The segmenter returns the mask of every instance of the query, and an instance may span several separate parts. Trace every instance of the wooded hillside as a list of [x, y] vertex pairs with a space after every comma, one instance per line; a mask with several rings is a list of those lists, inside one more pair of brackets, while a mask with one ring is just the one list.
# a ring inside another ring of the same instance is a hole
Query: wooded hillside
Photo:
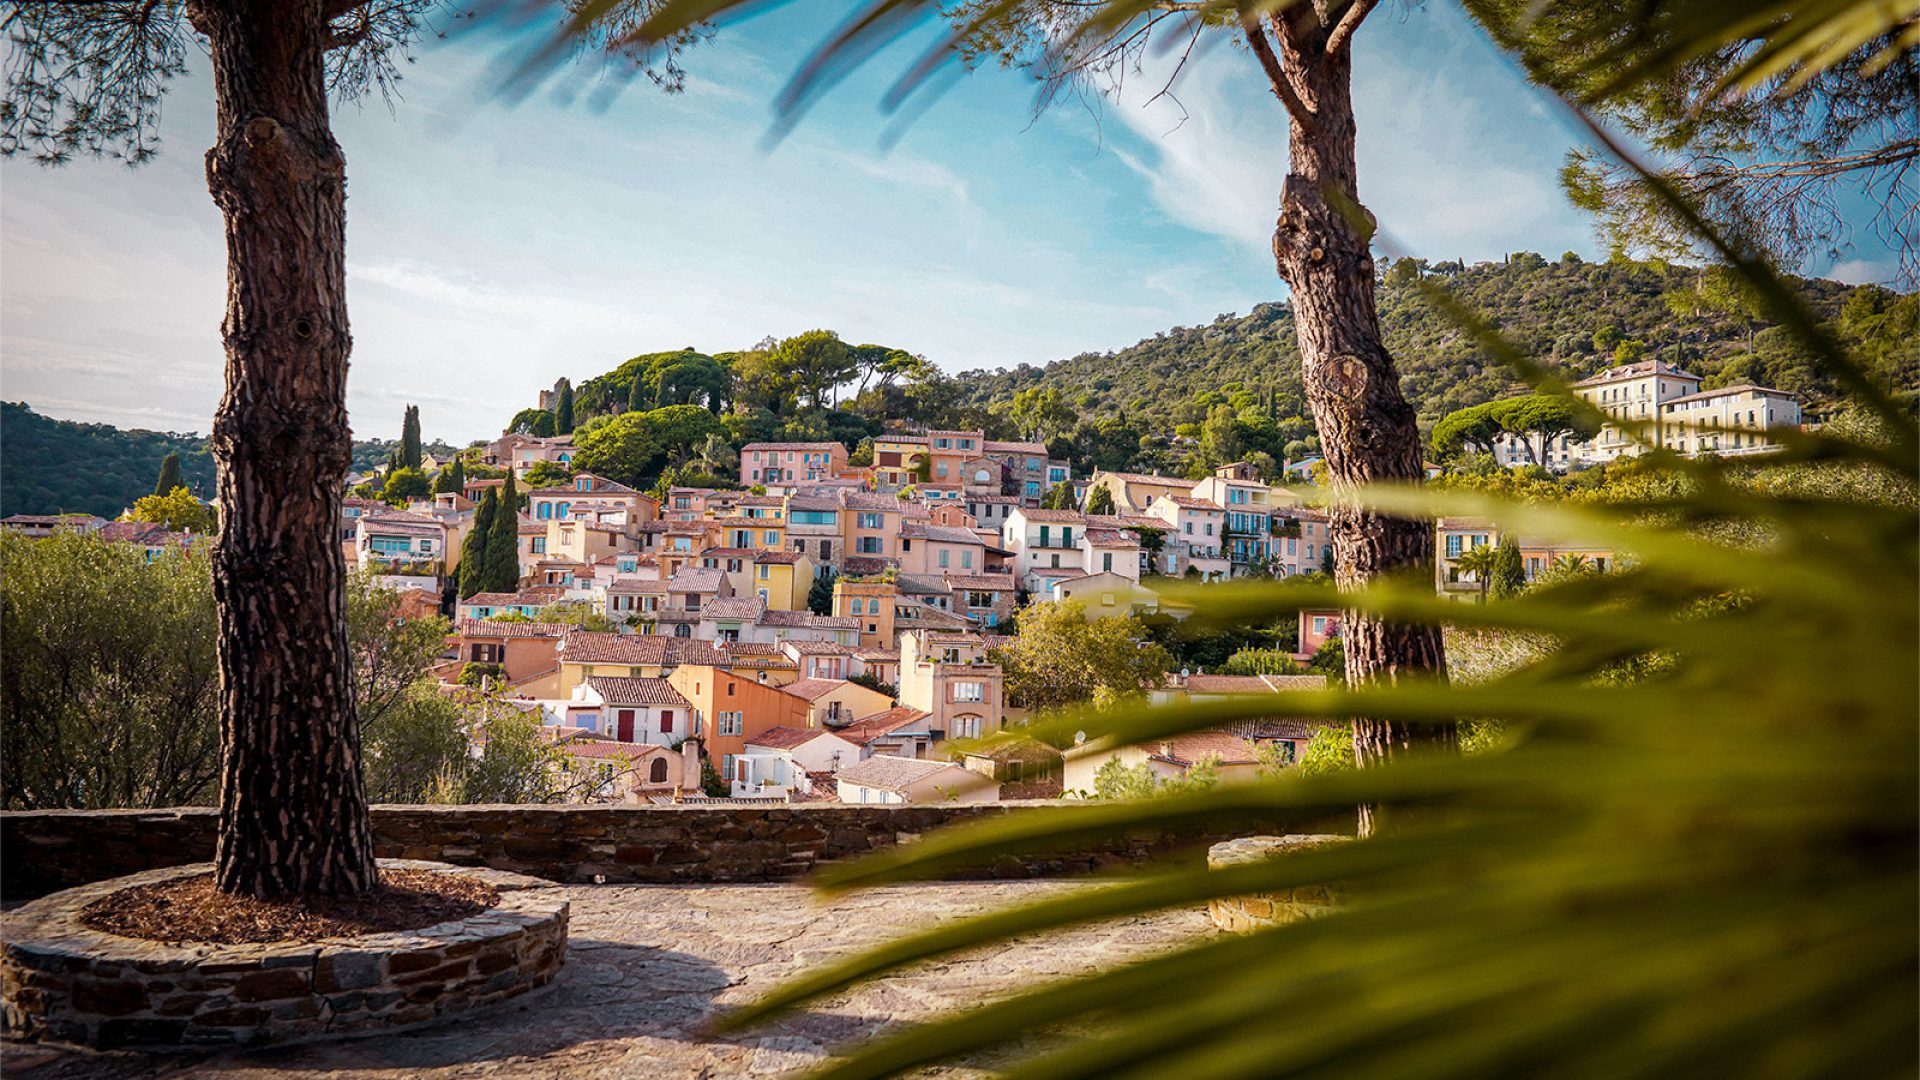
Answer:
[[[1522, 252], [1500, 263], [1397, 264], [1385, 271], [1379, 297], [1381, 326], [1424, 427], [1456, 409], [1500, 396], [1514, 381], [1420, 294], [1413, 277], [1416, 268], [1437, 279], [1529, 353], [1573, 378], [1589, 375], [1620, 361], [1658, 357], [1705, 376], [1707, 388], [1749, 381], [1796, 391], [1817, 405], [1835, 392], [1780, 331], [1754, 313], [1745, 298], [1705, 271], [1662, 263], [1621, 260], [1593, 264], [1570, 256], [1554, 262]], [[961, 378], [968, 402], [993, 407], [1034, 386], [1058, 387], [1082, 415], [1121, 415], [1140, 428], [1170, 431], [1180, 424], [1203, 424], [1214, 404], [1264, 411], [1290, 439], [1307, 433], [1292, 319], [1287, 304], [1273, 302], [1244, 315], [1223, 315], [1205, 326], [1177, 327], [1114, 353], [1088, 353], [1039, 367], [971, 373]], [[1920, 364], [1913, 343], [1917, 299], [1872, 287], [1809, 279], [1803, 289], [1846, 337], [1879, 364], [1884, 378], [1910, 393], [1920, 385]]]

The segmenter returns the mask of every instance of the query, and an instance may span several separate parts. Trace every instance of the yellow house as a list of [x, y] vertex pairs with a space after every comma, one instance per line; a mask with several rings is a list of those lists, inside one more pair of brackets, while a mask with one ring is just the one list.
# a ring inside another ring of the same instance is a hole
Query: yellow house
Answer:
[[765, 602], [769, 610], [795, 611], [804, 609], [816, 574], [815, 563], [808, 557], [796, 551], [765, 549], [756, 553], [753, 559], [753, 578], [749, 595], [756, 596]]
[[707, 546], [738, 549], [784, 550], [786, 546], [786, 523], [784, 518], [764, 518], [740, 516], [713, 519], [707, 523]]
[[724, 648], [731, 658], [729, 670], [734, 674], [761, 684], [779, 687], [795, 681], [799, 675], [799, 665], [776, 644], [751, 642], [729, 642]]
[[884, 490], [907, 486], [916, 483], [918, 470], [928, 461], [929, 446], [927, 436], [895, 435], [876, 436], [873, 443], [873, 474], [875, 485]]
[[897, 702], [886, 695], [863, 685], [844, 680], [808, 678], [794, 681], [781, 687], [785, 692], [809, 701], [807, 727], [813, 729], [850, 724], [855, 720], [891, 709]]
[[623, 529], [617, 526], [580, 519], [549, 519], [545, 524], [544, 557], [550, 559], [561, 558], [585, 564], [590, 564], [630, 548]]

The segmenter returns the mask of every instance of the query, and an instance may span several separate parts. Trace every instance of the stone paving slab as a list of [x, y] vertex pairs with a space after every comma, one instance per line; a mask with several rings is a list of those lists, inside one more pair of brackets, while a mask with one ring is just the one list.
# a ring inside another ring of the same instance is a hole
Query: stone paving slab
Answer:
[[[213, 1077], [268, 1080], [451, 1080], [456, 1077], [681, 1078], [777, 1077], [818, 1061], [836, 1046], [1044, 981], [1136, 959], [1215, 932], [1201, 907], [1070, 930], [944, 959], [831, 998], [776, 1024], [722, 1038], [701, 1030], [714, 1010], [746, 1001], [803, 970], [910, 930], [1087, 886], [1058, 881], [921, 884], [866, 891], [827, 901], [800, 885], [573, 886], [569, 961], [559, 979], [543, 995], [427, 1030], [334, 1043], [203, 1055], [82, 1054], [11, 1043], [0, 1046], [0, 1071], [34, 1080]], [[929, 1071], [929, 1077], [977, 1076], [980, 1070], [955, 1066]]]

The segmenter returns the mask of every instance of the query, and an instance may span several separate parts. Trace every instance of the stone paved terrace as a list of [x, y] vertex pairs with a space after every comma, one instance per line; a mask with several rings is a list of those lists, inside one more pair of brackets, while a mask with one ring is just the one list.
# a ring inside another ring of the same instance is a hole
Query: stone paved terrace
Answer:
[[[434, 1028], [343, 1042], [193, 1056], [94, 1055], [12, 1044], [0, 1048], [0, 1071], [34, 1080], [154, 1077], [274, 1078], [281, 1079], [536, 1077], [680, 1079], [687, 1078], [778, 1077], [817, 1061], [836, 1045], [1051, 979], [1137, 958], [1214, 933], [1200, 907], [1057, 933], [949, 958], [816, 1003], [810, 1010], [748, 1033], [720, 1037], [702, 1031], [703, 1022], [718, 1008], [746, 1001], [791, 975], [912, 928], [1086, 886], [1062, 881], [923, 883], [868, 891], [826, 901], [796, 884], [572, 886], [571, 952], [564, 974], [544, 996]], [[925, 1074], [946, 1077], [978, 1075], [980, 1070], [953, 1066]]]

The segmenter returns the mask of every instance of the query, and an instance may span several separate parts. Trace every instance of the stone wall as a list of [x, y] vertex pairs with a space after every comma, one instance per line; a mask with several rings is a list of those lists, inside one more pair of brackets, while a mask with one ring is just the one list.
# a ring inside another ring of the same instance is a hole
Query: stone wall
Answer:
[[[1311, 885], [1234, 896], [1216, 897], [1207, 904], [1210, 919], [1218, 929], [1242, 933], [1328, 914], [1337, 909], [1347, 898], [1338, 887]], [[1307, 834], [1301, 835], [1244, 837], [1213, 845], [1208, 854], [1208, 864], [1217, 869], [1284, 856], [1288, 853], [1346, 840], [1345, 836], [1329, 834]]]
[[[1076, 814], [1090, 809], [1081, 803], [1042, 802], [911, 806], [804, 804], [783, 807], [679, 806], [378, 806], [371, 811], [377, 854], [384, 858], [425, 859], [522, 873], [561, 882], [652, 883], [748, 882], [793, 879], [826, 862], [848, 859], [949, 825], [1012, 813]], [[0, 812], [0, 896], [21, 900], [69, 887], [141, 871], [212, 859], [217, 820], [213, 809], [185, 809]], [[1066, 875], [1167, 857], [1201, 858], [1207, 844], [1253, 833], [1332, 832], [1328, 822], [1239, 821], [1231, 834], [1138, 830], [1113, 843], [1011, 857], [955, 876], [1005, 878]]]

